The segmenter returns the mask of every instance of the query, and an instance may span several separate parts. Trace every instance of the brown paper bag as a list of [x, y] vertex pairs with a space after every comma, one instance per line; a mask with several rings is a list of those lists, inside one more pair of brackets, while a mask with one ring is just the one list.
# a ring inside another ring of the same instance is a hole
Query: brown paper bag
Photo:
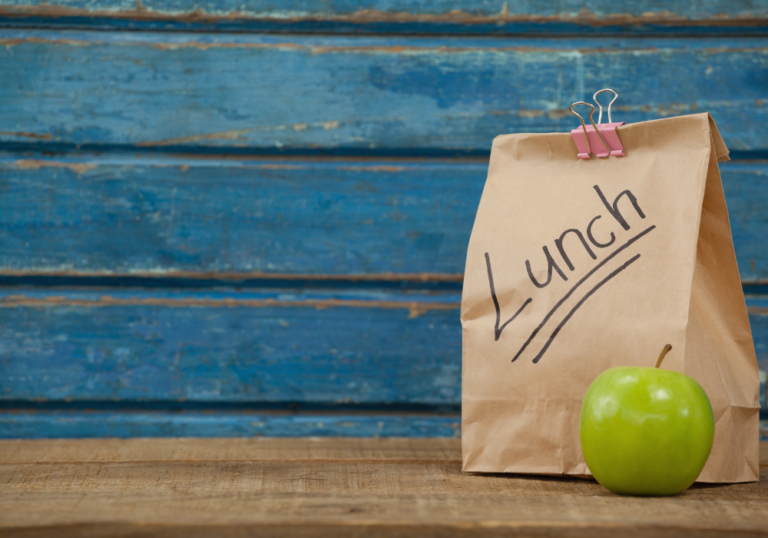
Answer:
[[759, 381], [755, 354], [733, 246], [718, 164], [729, 155], [711, 117], [706, 113], [621, 126], [617, 129], [627, 156], [580, 160], [570, 133], [502, 135], [494, 139], [488, 175], [468, 248], [461, 313], [463, 332], [462, 440], [463, 471], [590, 475], [580, 449], [578, 430], [582, 398], [592, 381], [607, 368], [629, 365], [653, 367], [661, 349], [669, 342], [673, 347], [662, 366], [692, 376], [707, 391], [716, 422], [713, 450], [698, 482], [737, 482], [758, 480]]

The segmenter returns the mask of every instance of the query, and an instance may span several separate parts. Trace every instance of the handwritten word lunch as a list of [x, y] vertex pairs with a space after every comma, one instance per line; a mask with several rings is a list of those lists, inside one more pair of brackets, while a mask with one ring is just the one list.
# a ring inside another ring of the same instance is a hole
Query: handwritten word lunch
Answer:
[[[616, 243], [616, 235], [611, 231], [608, 237], [601, 241], [596, 238], [594, 228], [603, 215], [596, 215], [586, 227], [586, 238], [578, 228], [568, 228], [553, 242], [557, 252], [569, 271], [577, 270], [565, 248], [565, 240], [569, 236], [579, 240], [584, 249], [593, 260], [598, 260], [593, 246], [598, 249], [607, 249]], [[568, 298], [592, 275], [621, 252], [653, 230], [656, 226], [650, 226], [614, 249], [611, 253], [571, 287], [569, 291], [554, 305], [524, 343], [512, 359], [512, 363], [521, 355], [551, 317]], [[591, 288], [571, 309], [553, 331], [546, 343], [533, 360], [535, 364], [540, 360], [562, 328], [583, 303], [602, 286], [641, 257], [638, 253], [616, 269]], [[645, 214], [638, 203], [637, 199], [630, 190], [624, 190], [610, 203], [598, 185], [593, 185], [594, 189], [609, 213], [624, 230], [628, 231], [631, 227], [619, 208], [619, 202], [625, 197], [641, 218], [645, 220]], [[534, 298], [528, 298], [506, 322], [501, 325], [501, 310], [496, 293], [489, 252], [485, 254], [490, 290], [496, 313], [494, 332], [495, 340], [498, 341], [504, 329], [519, 316], [528, 305], [532, 302]], [[568, 277], [556, 260], [549, 248], [546, 244], [542, 248], [547, 267], [547, 280], [536, 279], [530, 258], [524, 262], [528, 276], [536, 288], [544, 288], [552, 282], [553, 272], [557, 273], [562, 280], [569, 281]], [[571, 240], [570, 245], [576, 244]]]

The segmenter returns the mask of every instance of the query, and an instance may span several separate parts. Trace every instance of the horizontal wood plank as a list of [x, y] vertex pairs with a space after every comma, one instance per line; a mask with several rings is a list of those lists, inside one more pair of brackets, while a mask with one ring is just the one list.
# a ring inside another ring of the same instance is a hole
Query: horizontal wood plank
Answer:
[[[460, 436], [461, 422], [459, 414], [420, 413], [320, 413], [188, 411], [184, 412], [162, 411], [147, 412], [131, 411], [5, 411], [0, 411], [0, 439], [92, 438], [107, 437], [121, 438], [144, 437], [295, 437], [313, 436], [348, 437], [441, 437], [456, 438]], [[762, 436], [768, 439], [768, 431]]]
[[[458, 294], [405, 292], [280, 290], [239, 292], [171, 292], [132, 290], [5, 290], [0, 291], [0, 401], [19, 406], [37, 401], [41, 406], [81, 401], [98, 409], [100, 404], [142, 402], [155, 405], [229, 402], [256, 406], [267, 403], [457, 405], [461, 402], [461, 335]], [[760, 369], [768, 370], [768, 299], [749, 298], [747, 302]]]
[[[110, 275], [248, 278], [294, 275], [461, 281], [469, 237], [487, 172], [487, 162], [480, 160], [429, 161], [390, 160], [272, 160], [100, 157], [31, 159], [5, 155], [0, 164], [0, 275]], [[768, 230], [768, 162], [725, 162], [721, 168], [741, 278], [751, 282], [768, 280], [768, 251], [764, 248]]]
[[667, 3], [656, 1], [633, 2], [626, 0], [611, 2], [607, 0], [534, 2], [514, 0], [500, 4], [490, 0], [470, 1], [371, 0], [356, 2], [335, 0], [318, 3], [295, 0], [277, 2], [270, 0], [249, 0], [245, 2], [230, 0], [144, 0], [138, 3], [131, 0], [4, 0], [0, 6], [1, 24], [47, 24], [63, 26], [182, 29], [252, 30], [282, 32], [298, 31], [365, 32], [473, 33], [502, 34], [604, 33], [627, 32], [643, 34], [685, 33], [706, 35], [766, 30], [767, 9], [759, 2], [714, 0]]
[[90, 292], [55, 290], [42, 291], [6, 289], [0, 292], [1, 400], [44, 400], [221, 402], [262, 403], [268, 402], [346, 404], [352, 403], [457, 404], [460, 400], [461, 337], [458, 294], [418, 294], [406, 292], [316, 292], [296, 290], [274, 290], [266, 292], [172, 292], [103, 290]]
[[[52, 440], [0, 440], [0, 464], [69, 463], [181, 462], [248, 461], [313, 461], [363, 463], [461, 463], [461, 439], [428, 438], [326, 438], [315, 437], [293, 438], [257, 438], [159, 438]], [[762, 466], [768, 466], [768, 443], [761, 443], [759, 458]]]
[[189, 33], [50, 31], [0, 30], [0, 62], [3, 66], [0, 140], [7, 147], [36, 147], [55, 150], [72, 147], [177, 149], [195, 147], [197, 151], [383, 153], [396, 154], [488, 152], [493, 138], [501, 133], [566, 131], [578, 125], [567, 107], [609, 85], [621, 93], [614, 118], [631, 122], [694, 112], [711, 111], [730, 150], [766, 151], [768, 143], [768, 86], [768, 38], [656, 39], [653, 43], [641, 38], [507, 39], [453, 38], [284, 36]]
[[359, 275], [395, 273], [438, 274], [460, 280], [470, 231], [487, 172], [486, 163], [309, 162], [295, 161], [225, 161], [157, 159], [138, 162], [132, 159], [91, 161], [20, 159], [13, 157], [0, 162], [0, 189], [7, 194], [0, 199], [0, 271], [7, 273], [105, 273], [163, 275], [183, 273], [215, 273], [257, 277], [273, 274]]
[[[294, 461], [276, 460], [230, 461], [214, 458], [204, 461], [161, 461], [0, 464], [0, 529], [4, 536], [126, 536], [141, 533], [162, 536], [360, 536], [497, 536], [678, 536], [685, 533], [700, 536], [764, 536], [768, 521], [768, 481], [764, 473], [760, 482], [692, 488], [677, 497], [645, 498], [613, 495], [592, 480], [517, 476], [463, 474], [458, 461], [326, 460], [310, 456]], [[343, 439], [317, 445], [318, 453], [348, 453]], [[49, 449], [61, 451], [64, 444], [58, 442]], [[274, 441], [275, 450], [285, 441]], [[437, 441], [441, 453], [445, 441]], [[762, 459], [761, 470], [768, 469]]]
[[44, 440], [0, 440], [0, 465], [31, 463], [114, 463], [140, 462], [289, 461], [320, 461], [324, 462], [425, 464], [432, 463], [461, 463], [461, 443], [459, 439], [432, 438], [331, 438], [327, 437], [275, 438], [256, 437], [211, 439], [199, 438], [160, 438], [156, 439], [136, 438], [122, 440], [114, 439]]
[[[405, 437], [413, 439], [424, 438], [459, 438], [461, 433], [461, 420], [459, 414], [359, 412], [316, 413], [195, 411], [157, 411], [147, 412], [123, 410], [107, 411], [60, 411], [8, 410], [0, 410], [0, 439], [10, 440], [74, 439], [93, 438], [180, 438], [255, 437], [259, 438], [334, 437], [378, 438]], [[759, 435], [761, 440], [768, 441], [768, 421], [761, 421]], [[191, 452], [184, 452], [182, 444], [175, 444], [176, 439], [171, 442], [187, 458]], [[8, 458], [21, 458], [17, 452], [10, 452]], [[293, 453], [286, 448], [283, 453], [287, 459]], [[88, 445], [81, 447], [84, 454], [88, 454]], [[232, 454], [239, 453], [237, 447], [233, 445]], [[255, 448], [249, 446], [248, 450], [253, 456]], [[29, 457], [41, 452], [32, 450]], [[23, 445], [23, 453], [27, 453], [28, 446]], [[400, 459], [410, 459], [406, 454]], [[0, 444], [0, 448], [11, 446]]]

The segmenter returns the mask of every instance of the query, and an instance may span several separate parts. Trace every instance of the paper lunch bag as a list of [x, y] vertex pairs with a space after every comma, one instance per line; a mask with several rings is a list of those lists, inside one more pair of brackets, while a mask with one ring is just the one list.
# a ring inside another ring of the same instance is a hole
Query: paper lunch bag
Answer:
[[630, 365], [652, 367], [665, 343], [673, 346], [662, 367], [685, 373], [700, 383], [709, 397], [715, 417], [715, 438], [711, 454], [698, 482], [737, 482], [758, 480], [759, 379], [752, 338], [733, 247], [718, 163], [728, 159], [728, 152], [711, 117], [705, 113], [626, 125], [617, 129], [627, 155], [618, 157], [579, 159], [571, 133], [501, 135], [494, 140], [488, 174], [468, 248], [461, 311], [463, 332], [462, 441], [463, 471], [590, 475], [578, 442], [581, 401], [591, 382], [607, 368]]

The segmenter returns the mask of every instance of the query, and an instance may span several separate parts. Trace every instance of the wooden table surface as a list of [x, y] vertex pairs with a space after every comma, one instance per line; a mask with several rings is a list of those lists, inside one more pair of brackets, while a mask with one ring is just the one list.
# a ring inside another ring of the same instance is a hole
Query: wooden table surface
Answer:
[[215, 537], [268, 536], [563, 536], [768, 536], [768, 442], [761, 445], [761, 479], [759, 483], [695, 487], [672, 499], [615, 496], [592, 481], [563, 478], [461, 474], [459, 439], [293, 438], [183, 439], [113, 439], [0, 441], [0, 536], [210, 536]]

